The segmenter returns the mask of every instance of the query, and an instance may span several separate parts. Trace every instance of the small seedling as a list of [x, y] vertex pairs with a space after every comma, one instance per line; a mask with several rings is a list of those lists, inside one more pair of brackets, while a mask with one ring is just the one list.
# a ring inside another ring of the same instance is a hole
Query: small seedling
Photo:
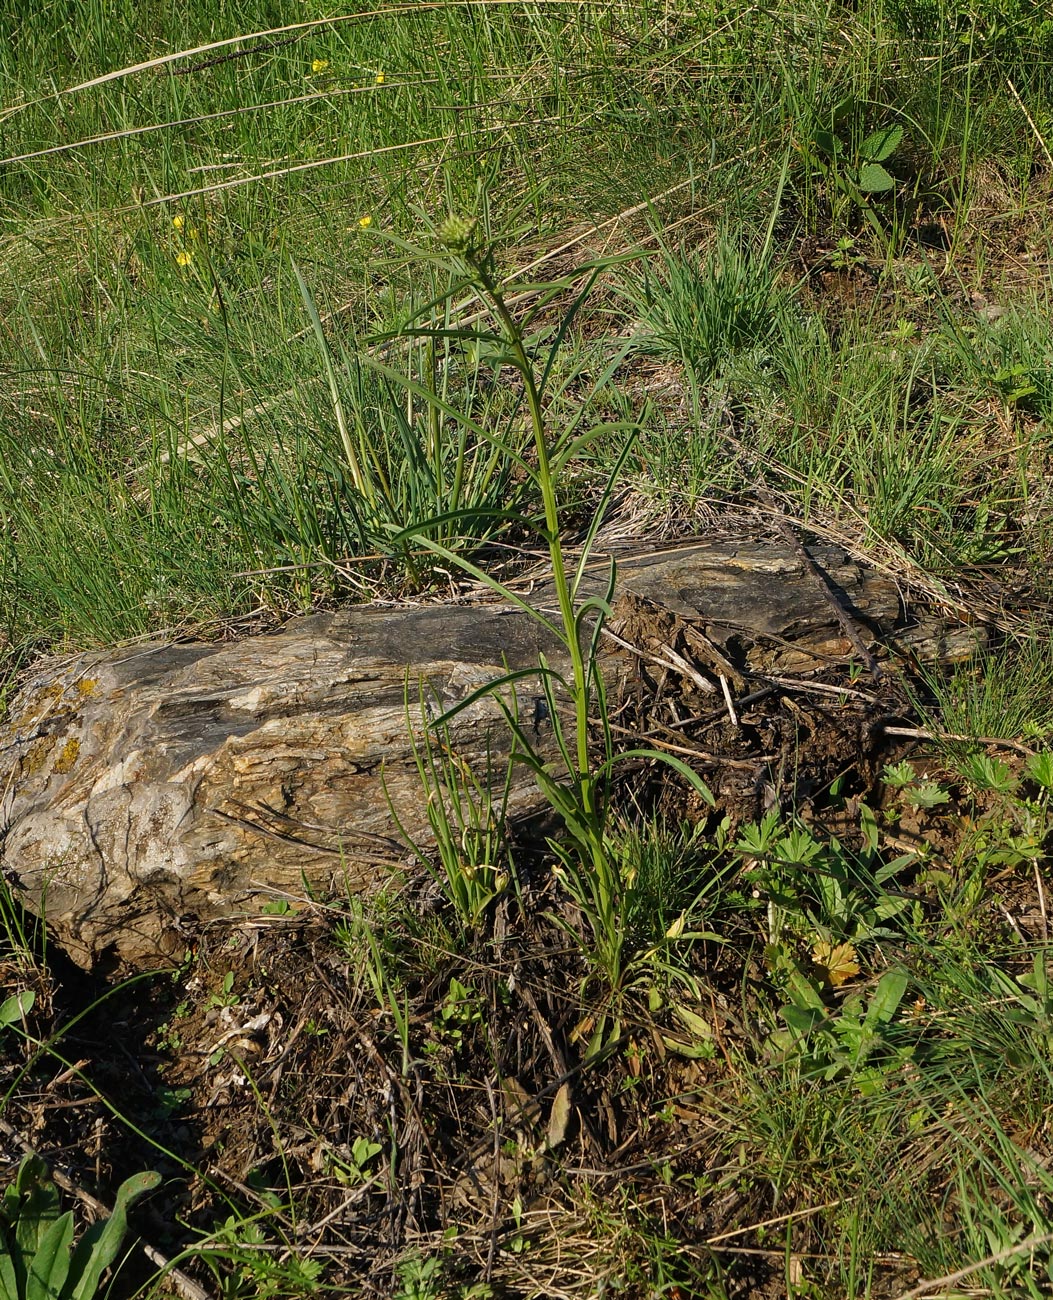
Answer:
[[329, 1156], [330, 1171], [339, 1183], [345, 1186], [355, 1186], [367, 1181], [371, 1174], [369, 1167], [374, 1159], [383, 1149], [382, 1144], [357, 1136], [342, 1159], [330, 1151]]
[[904, 802], [917, 809], [931, 809], [949, 803], [950, 799], [948, 791], [938, 783], [930, 781], [925, 781], [905, 788], [903, 794]]
[[1048, 1060], [1053, 1060], [1053, 986], [1045, 952], [1039, 951], [1034, 954], [1031, 971], [1021, 975], [1015, 979], [995, 967], [991, 970], [1000, 994], [1011, 1004], [1005, 1014], [1014, 1022], [1027, 1028], [1033, 1035]]
[[830, 264], [833, 269], [841, 271], [848, 271], [854, 268], [866, 265], [866, 257], [857, 251], [855, 239], [849, 235], [844, 235], [839, 238], [835, 247], [830, 256]]
[[440, 1009], [440, 1016], [435, 1028], [438, 1035], [456, 1050], [462, 1046], [466, 1035], [473, 1026], [481, 1023], [483, 1019], [482, 1010], [476, 992], [469, 987], [464, 985], [455, 977], [451, 977], [448, 993]]
[[960, 770], [963, 777], [977, 790], [1007, 795], [1014, 793], [1019, 785], [1019, 781], [1005, 762], [985, 752], [976, 752], [965, 756], [960, 762]]
[[234, 992], [235, 976], [233, 971], [229, 971], [224, 975], [220, 991], [213, 993], [210, 997], [208, 1005], [212, 1007], [228, 1008], [238, 1005], [240, 1001], [239, 996]]
[[916, 770], [910, 762], [906, 760], [886, 765], [882, 774], [885, 784], [896, 789], [903, 788], [916, 780], [917, 774]]
[[[271, 1245], [259, 1222], [229, 1216], [221, 1227], [207, 1236], [208, 1249], [199, 1251], [197, 1257], [213, 1271], [223, 1296], [232, 1300], [277, 1300], [281, 1297], [303, 1297], [319, 1291], [324, 1264], [299, 1252], [276, 1254], [266, 1248]], [[219, 1267], [221, 1261], [230, 1271], [224, 1274]]]
[[992, 377], [992, 383], [1008, 407], [1024, 407], [1039, 391], [1030, 369], [1026, 364], [1019, 363], [1014, 365], [1000, 368]]
[[[836, 107], [825, 125], [813, 129], [805, 142], [798, 147], [804, 157], [830, 181], [835, 190], [855, 204], [878, 235], [884, 238], [884, 231], [873, 210], [872, 199], [892, 193], [897, 182], [886, 166], [897, 152], [904, 135], [903, 127], [898, 122], [882, 126], [863, 137], [858, 137], [851, 124], [860, 105], [850, 98]], [[849, 245], [841, 250], [844, 256], [849, 256]]]
[[513, 1200], [510, 1209], [515, 1228], [515, 1232], [508, 1244], [508, 1249], [514, 1254], [518, 1255], [531, 1248], [532, 1243], [523, 1232], [523, 1207], [521, 1197], [517, 1194]]

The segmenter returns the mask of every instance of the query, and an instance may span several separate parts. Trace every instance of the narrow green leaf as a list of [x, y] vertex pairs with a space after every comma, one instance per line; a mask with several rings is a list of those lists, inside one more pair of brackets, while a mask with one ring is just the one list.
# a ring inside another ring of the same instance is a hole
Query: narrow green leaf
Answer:
[[370, 346], [379, 345], [407, 339], [415, 340], [428, 339], [454, 339], [469, 344], [485, 344], [491, 347], [505, 347], [504, 336], [488, 331], [480, 331], [468, 328], [422, 328], [396, 330], [383, 334], [362, 337], [362, 342]]
[[563, 312], [555, 339], [549, 349], [549, 355], [537, 386], [538, 394], [543, 395], [546, 389], [549, 377], [557, 355], [570, 326], [587, 299], [602, 269], [602, 264], [593, 264], [586, 277], [584, 285], [576, 297]]
[[[586, 535], [580, 558], [571, 585], [571, 597], [575, 599], [585, 572], [588, 561], [591, 555], [596, 534], [604, 519], [617, 482], [636, 438], [635, 434], [627, 439], [608, 477], [600, 500], [596, 506], [593, 518]], [[613, 595], [616, 573], [616, 563], [612, 556], [608, 589], [608, 602]]]
[[562, 644], [567, 645], [567, 639], [562, 628], [529, 603], [520, 595], [464, 557], [437, 542], [419, 535], [421, 525], [405, 531], [401, 536], [417, 536], [420, 544], [430, 551], [444, 558], [484, 584], [491, 590], [517, 606], [539, 624], [544, 627]]
[[[552, 670], [547, 670], [538, 666], [507, 672], [478, 687], [429, 723], [433, 731], [439, 729], [477, 701], [488, 696], [493, 697], [498, 707], [510, 717], [510, 710], [498, 693], [502, 687], [513, 685], [519, 681], [542, 677], [546, 671], [561, 680], [563, 679]], [[522, 729], [517, 725], [515, 729], [518, 734]]]
[[577, 428], [594, 410], [597, 396], [608, 392], [611, 380], [626, 358], [636, 348], [636, 340], [631, 336], [614, 354], [596, 377], [588, 393], [583, 399], [575, 401], [575, 411], [560, 430], [553, 446], [551, 462], [554, 470], [566, 464], [570, 458], [569, 444], [582, 448], [597, 435], [620, 429], [639, 429], [639, 421], [625, 421], [605, 422], [590, 427], [586, 434], [576, 435]]
[[886, 972], [879, 980], [867, 1010], [864, 1023], [866, 1029], [872, 1031], [879, 1025], [890, 1023], [901, 1003], [908, 984], [907, 971], [894, 969]]
[[17, 1219], [15, 1230], [17, 1245], [24, 1259], [29, 1260], [35, 1255], [43, 1238], [59, 1216], [59, 1195], [43, 1159], [35, 1154], [25, 1157], [20, 1165], [15, 1185], [18, 1196]]
[[531, 478], [536, 477], [536, 469], [508, 443], [471, 418], [465, 411], [445, 401], [431, 389], [372, 357], [363, 355], [357, 359], [362, 367], [388, 379], [420, 399], [424, 403], [456, 421], [476, 435], [479, 439], [495, 446], [512, 460]]
[[66, 1283], [71, 1264], [69, 1250], [73, 1236], [73, 1215], [68, 1211], [52, 1224], [41, 1240], [33, 1258], [26, 1261], [27, 1269], [25, 1300], [58, 1300]]
[[304, 305], [307, 311], [326, 373], [332, 407], [347, 465], [356, 489], [372, 504], [374, 496], [374, 486], [364, 472], [351, 439], [338, 380], [332, 356], [312, 294], [296, 263], [292, 261], [292, 266]]
[[617, 763], [625, 759], [636, 757], [660, 762], [670, 767], [684, 777], [711, 808], [716, 806], [715, 797], [696, 772], [680, 759], [675, 756], [652, 749], [640, 748], [620, 752], [602, 765], [598, 771], [598, 776], [606, 773]]
[[161, 1184], [161, 1175], [153, 1171], [146, 1171], [126, 1179], [118, 1189], [113, 1211], [110, 1217], [93, 1225], [84, 1235], [74, 1251], [70, 1269], [69, 1284], [63, 1294], [62, 1300], [92, 1300], [96, 1295], [101, 1277], [116, 1257], [127, 1230], [127, 1210], [134, 1201]]

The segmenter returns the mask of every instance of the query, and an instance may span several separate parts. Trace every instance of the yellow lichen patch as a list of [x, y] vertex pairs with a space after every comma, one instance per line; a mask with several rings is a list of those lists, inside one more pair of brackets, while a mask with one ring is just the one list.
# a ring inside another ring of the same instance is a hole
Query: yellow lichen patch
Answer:
[[61, 774], [68, 773], [74, 765], [79, 755], [80, 741], [76, 738], [71, 737], [65, 743], [53, 765], [53, 772]]
[[83, 697], [93, 694], [98, 685], [98, 678], [81, 678], [75, 684], [75, 688], [79, 695]]
[[18, 716], [18, 724], [23, 727], [44, 717], [53, 717], [70, 711], [70, 706], [64, 703], [65, 688], [61, 682], [53, 681], [31, 696], [27, 706]]
[[34, 775], [42, 769], [55, 744], [55, 739], [50, 736], [40, 736], [28, 748], [22, 761], [24, 771], [29, 775]]

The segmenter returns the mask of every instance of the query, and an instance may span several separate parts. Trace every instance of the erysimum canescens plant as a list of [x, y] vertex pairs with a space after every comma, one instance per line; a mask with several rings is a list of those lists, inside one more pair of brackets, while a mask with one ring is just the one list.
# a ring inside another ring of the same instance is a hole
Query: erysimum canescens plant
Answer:
[[[431, 724], [438, 728], [484, 694], [494, 698], [514, 736], [517, 761], [527, 764], [566, 831], [553, 842], [563, 883], [577, 904], [590, 930], [589, 958], [593, 969], [616, 1000], [626, 983], [625, 864], [611, 845], [607, 827], [611, 778], [616, 762], [629, 756], [659, 761], [677, 770], [711, 806], [712, 795], [696, 774], [677, 758], [646, 748], [615, 753], [597, 650], [615, 584], [615, 567], [612, 560], [605, 595], [580, 598], [580, 590], [596, 534], [633, 441], [634, 425], [598, 423], [581, 433], [584, 408], [554, 440], [546, 427], [545, 390], [557, 352], [603, 265], [593, 264], [565, 280], [532, 286], [537, 305], [523, 323], [514, 316], [491, 249], [484, 245], [476, 219], [455, 215], [442, 222], [437, 235], [456, 272], [449, 295], [471, 288], [487, 308], [494, 327], [443, 331], [468, 346], [486, 346], [494, 364], [511, 367], [521, 380], [532, 432], [533, 462], [507, 447], [540, 496], [541, 518], [531, 522], [548, 550], [559, 618], [550, 617], [467, 559], [428, 537], [420, 526], [406, 532], [422, 545], [489, 586], [542, 625], [565, 650], [570, 674], [557, 670], [541, 655], [537, 667], [506, 674], [478, 689]], [[597, 507], [573, 572], [563, 545], [556, 482], [569, 463], [596, 435], [623, 432], [624, 444]], [[505, 689], [526, 678], [540, 680], [564, 770], [556, 770], [541, 754]], [[525, 332], [536, 310], [575, 290], [545, 357], [533, 356]], [[621, 358], [619, 354], [604, 371], [593, 392], [609, 381]], [[605, 1018], [601, 1016], [593, 1042], [600, 1045]], [[402, 335], [428, 333], [410, 324]], [[571, 722], [564, 722], [568, 698]]]

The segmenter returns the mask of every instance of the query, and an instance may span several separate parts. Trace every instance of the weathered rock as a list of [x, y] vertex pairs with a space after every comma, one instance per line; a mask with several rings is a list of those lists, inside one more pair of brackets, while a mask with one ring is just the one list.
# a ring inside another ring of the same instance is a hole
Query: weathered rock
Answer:
[[[421, 691], [436, 709], [446, 709], [507, 670], [534, 666], [543, 650], [556, 670], [566, 666], [557, 642], [513, 604], [493, 602], [400, 608], [360, 607], [295, 620], [279, 632], [231, 643], [149, 643], [40, 663], [15, 699], [0, 738], [6, 773], [0, 821], [4, 875], [28, 908], [45, 916], [54, 937], [85, 966], [107, 952], [137, 964], [179, 954], [190, 922], [258, 912], [266, 901], [316, 891], [368, 889], [408, 852], [403, 835], [428, 841], [426, 802], [413, 751], [422, 742]], [[848, 657], [852, 651], [829, 595], [789, 546], [722, 542], [620, 560], [618, 595], [644, 600], [698, 627], [718, 650], [730, 642], [756, 666], [806, 668], [816, 655]], [[832, 590], [867, 635], [887, 638], [902, 619], [895, 584], [851, 562], [835, 547], [812, 551]], [[450, 723], [450, 744], [479, 774], [491, 763], [503, 778], [509, 736], [493, 699], [476, 699]], [[519, 715], [536, 728], [538, 746], [554, 750], [536, 678], [517, 684]], [[517, 767], [510, 808], [526, 813], [539, 804], [529, 773]], [[633, 672], [633, 657], [620, 650], [607, 666], [611, 678]], [[552, 595], [542, 587], [530, 601], [554, 613]], [[601, 591], [606, 574], [598, 563], [590, 590]]]

